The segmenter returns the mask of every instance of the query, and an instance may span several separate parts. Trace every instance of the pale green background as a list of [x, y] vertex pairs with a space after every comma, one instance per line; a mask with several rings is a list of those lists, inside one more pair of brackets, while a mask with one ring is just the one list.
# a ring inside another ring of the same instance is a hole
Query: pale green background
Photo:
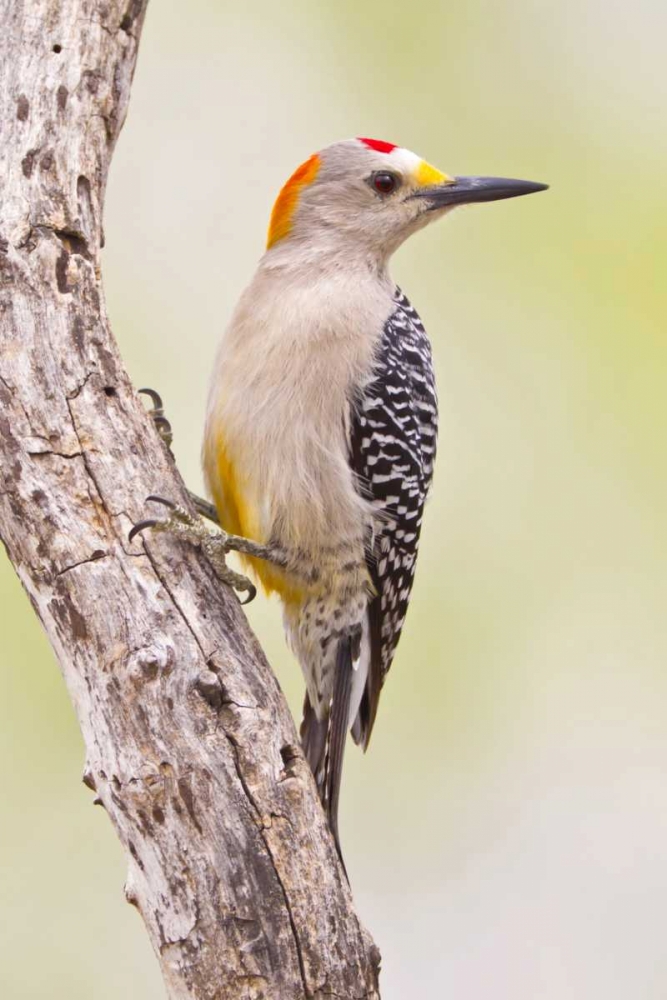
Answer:
[[[551, 182], [549, 194], [464, 211], [415, 238], [397, 256], [395, 274], [421, 312], [434, 342], [442, 410], [441, 446], [413, 603], [368, 756], [348, 754], [341, 827], [357, 904], [383, 951], [384, 998], [449, 997], [465, 1000], [663, 1000], [667, 994], [667, 638], [665, 632], [667, 515], [665, 306], [667, 137], [664, 3], [587, 0], [445, 4], [259, 2], [240, 4], [151, 0], [127, 126], [114, 159], [106, 215], [105, 283], [113, 326], [135, 382], [160, 387], [175, 427], [177, 459], [190, 485], [200, 485], [198, 453], [207, 378], [217, 337], [260, 252], [272, 199], [298, 162], [329, 141], [361, 133], [411, 147], [449, 173], [504, 174]], [[84, 752], [53, 657], [6, 562], [0, 568], [2, 695], [0, 702], [0, 996], [5, 1000], [107, 1000], [162, 997], [159, 975], [139, 918], [123, 899], [124, 863], [107, 818], [80, 782]], [[301, 701], [301, 678], [282, 642], [278, 607], [258, 598], [251, 616], [293, 705]]]

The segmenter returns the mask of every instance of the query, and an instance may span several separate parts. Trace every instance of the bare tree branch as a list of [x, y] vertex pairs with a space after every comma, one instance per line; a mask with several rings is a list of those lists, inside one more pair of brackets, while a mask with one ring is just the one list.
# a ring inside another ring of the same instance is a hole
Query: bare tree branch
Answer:
[[112, 150], [125, 116], [144, 13], [143, 0], [0, 0], [4, 42], [0, 64], [1, 180], [0, 201], [0, 535], [57, 655], [83, 731], [87, 755], [84, 779], [106, 809], [128, 855], [127, 897], [142, 913], [171, 998], [377, 997], [378, 953], [357, 919], [283, 696], [231, 592], [224, 591], [199, 553], [164, 537], [128, 544], [127, 529], [144, 513], [143, 498], [151, 492], [185, 500], [183, 486], [129, 382], [107, 323], [99, 267], [103, 197]]

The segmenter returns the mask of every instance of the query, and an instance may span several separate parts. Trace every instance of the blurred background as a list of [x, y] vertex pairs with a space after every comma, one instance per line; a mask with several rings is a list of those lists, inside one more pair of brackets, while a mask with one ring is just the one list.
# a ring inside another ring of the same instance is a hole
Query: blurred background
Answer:
[[[442, 410], [440, 453], [411, 609], [367, 757], [349, 746], [340, 823], [356, 902], [383, 953], [383, 999], [436, 996], [484, 1000], [663, 1000], [667, 994], [667, 652], [666, 271], [667, 77], [664, 60], [667, 7], [657, 2], [511, 0], [411, 7], [386, 0], [228, 4], [155, 0], [149, 8], [129, 116], [113, 162], [106, 213], [105, 283], [111, 320], [135, 384], [159, 388], [174, 426], [178, 463], [190, 487], [200, 489], [199, 450], [208, 375], [218, 336], [260, 255], [273, 198], [288, 175], [310, 153], [336, 139], [365, 134], [408, 146], [447, 172], [517, 176], [551, 183], [548, 195], [462, 210], [410, 241], [398, 254], [393, 272], [421, 313], [433, 340]], [[55, 661], [7, 562], [0, 563], [2, 694], [0, 701], [0, 995], [7, 1000], [161, 999], [159, 971], [137, 914], [123, 901], [124, 862], [110, 825], [80, 781], [84, 757], [80, 737]], [[259, 598], [249, 612], [295, 712], [301, 703], [302, 679], [283, 643], [278, 605]]]

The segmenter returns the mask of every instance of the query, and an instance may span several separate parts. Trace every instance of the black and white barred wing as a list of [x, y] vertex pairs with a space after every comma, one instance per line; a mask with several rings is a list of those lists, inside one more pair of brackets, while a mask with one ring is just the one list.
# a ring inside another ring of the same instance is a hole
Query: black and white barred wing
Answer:
[[368, 564], [377, 594], [369, 603], [366, 634], [368, 669], [365, 688], [352, 732], [354, 739], [367, 748], [376, 714], [381, 688], [392, 661], [405, 619], [413, 581], [424, 505], [432, 477], [437, 435], [437, 402], [430, 345], [420, 319], [404, 295], [397, 291], [395, 310], [386, 322], [374, 380], [368, 385], [353, 414], [351, 464], [358, 478], [359, 488], [371, 501], [381, 515], [380, 525], [369, 545]]

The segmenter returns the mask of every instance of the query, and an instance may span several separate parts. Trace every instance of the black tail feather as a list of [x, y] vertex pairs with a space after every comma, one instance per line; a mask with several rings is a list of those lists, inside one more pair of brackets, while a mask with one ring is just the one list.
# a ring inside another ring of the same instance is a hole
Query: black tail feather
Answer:
[[303, 709], [303, 717], [300, 729], [301, 742], [304, 754], [308, 762], [316, 782], [319, 796], [323, 800], [323, 782], [327, 733], [328, 727], [328, 719], [318, 720], [307, 693], [306, 692]]
[[338, 828], [338, 810], [345, 745], [348, 733], [354, 657], [358, 655], [359, 638], [356, 634], [342, 637], [338, 642], [333, 693], [329, 714], [322, 720], [318, 720], [307, 694], [304, 703], [304, 714], [300, 732], [304, 752], [315, 778], [319, 796], [326, 814], [340, 860], [345, 870]]
[[338, 810], [343, 761], [349, 723], [350, 701], [353, 665], [352, 656], [352, 640], [349, 635], [339, 640], [336, 659], [336, 671], [333, 696], [329, 720], [325, 760], [324, 791], [323, 803], [341, 862], [344, 867], [338, 828]]

